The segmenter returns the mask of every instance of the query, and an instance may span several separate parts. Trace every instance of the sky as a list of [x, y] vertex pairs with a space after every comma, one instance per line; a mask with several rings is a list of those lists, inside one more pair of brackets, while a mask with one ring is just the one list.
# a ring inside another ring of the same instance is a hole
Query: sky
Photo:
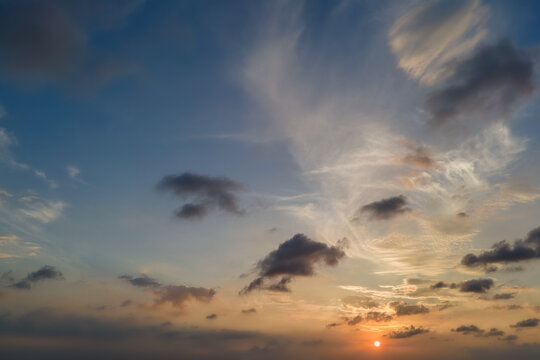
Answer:
[[538, 80], [540, 67], [540, 4], [532, 0], [320, 1], [0, 0], [0, 349], [5, 359], [277, 359], [531, 359], [540, 357], [540, 137]]

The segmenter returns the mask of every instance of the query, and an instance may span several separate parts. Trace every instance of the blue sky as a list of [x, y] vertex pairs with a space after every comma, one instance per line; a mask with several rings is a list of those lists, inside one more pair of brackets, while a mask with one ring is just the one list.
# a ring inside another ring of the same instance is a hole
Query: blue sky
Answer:
[[[158, 1], [154, 0], [68, 1], [1, 0], [0, 11], [0, 275], [0, 346], [14, 358], [33, 357], [32, 351], [21, 350], [34, 339], [57, 339], [71, 349], [51, 356], [71, 356], [86, 351], [58, 329], [94, 324], [79, 340], [93, 341], [102, 328], [114, 329], [116, 336], [139, 341], [142, 353], [159, 348], [161, 359], [175, 358], [174, 342], [163, 345], [162, 323], [182, 339], [196, 329], [202, 340], [180, 344], [190, 359], [241, 358], [357, 358], [434, 358], [452, 340], [463, 358], [495, 358], [491, 349], [520, 360], [539, 354], [538, 240], [540, 127], [537, 116], [540, 105], [537, 89], [540, 54], [540, 5], [535, 1]], [[114, 348], [98, 341], [95, 350], [109, 355]], [[201, 353], [207, 341], [216, 344], [216, 352]], [[236, 344], [215, 334], [236, 333]], [[33, 325], [32, 320], [54, 324], [49, 328]], [[373, 350], [373, 340], [383, 341], [382, 349]], [[131, 350], [120, 345], [116, 349], [127, 356]], [[16, 337], [23, 348], [9, 343]], [[475, 324], [476, 330], [458, 328]]]

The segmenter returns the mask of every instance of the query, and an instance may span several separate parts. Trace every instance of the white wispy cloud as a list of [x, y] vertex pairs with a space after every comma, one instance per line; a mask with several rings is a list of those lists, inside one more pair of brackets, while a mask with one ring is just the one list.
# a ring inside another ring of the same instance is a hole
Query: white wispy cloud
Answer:
[[396, 21], [389, 32], [389, 40], [391, 48], [398, 59], [398, 66], [409, 75], [425, 84], [433, 84], [445, 77], [443, 66], [448, 62], [462, 55], [467, 53], [487, 36], [485, 25], [488, 10], [486, 6], [481, 5], [480, 0], [468, 0], [438, 1], [434, 0], [424, 2], [401, 16]]
[[38, 220], [43, 223], [49, 223], [56, 220], [62, 216], [63, 211], [66, 207], [66, 203], [59, 201], [46, 201], [48, 202], [39, 201], [28, 205], [27, 207], [19, 210], [22, 214], [28, 217]]

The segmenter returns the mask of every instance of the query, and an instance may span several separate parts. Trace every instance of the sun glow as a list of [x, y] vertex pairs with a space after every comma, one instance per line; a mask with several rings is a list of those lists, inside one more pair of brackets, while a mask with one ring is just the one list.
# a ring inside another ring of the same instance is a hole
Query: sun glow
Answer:
[[381, 343], [379, 341], [375, 341], [374, 344], [374, 346], [378, 348], [379, 346], [380, 348]]

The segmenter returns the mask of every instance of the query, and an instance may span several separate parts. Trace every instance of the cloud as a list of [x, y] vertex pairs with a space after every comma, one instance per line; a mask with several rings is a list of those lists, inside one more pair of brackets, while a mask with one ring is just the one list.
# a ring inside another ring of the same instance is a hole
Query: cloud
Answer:
[[201, 302], [208, 302], [212, 300], [215, 294], [215, 290], [213, 289], [201, 287], [194, 287], [182, 285], [164, 285], [152, 278], [142, 273], [140, 277], [135, 277], [128, 275], [119, 276], [119, 278], [128, 282], [132, 285], [136, 287], [147, 289], [154, 295], [154, 301], [156, 305], [160, 305], [168, 303], [175, 307], [182, 309], [187, 302], [194, 300]]
[[452, 329], [452, 331], [464, 334], [464, 335], [473, 334], [480, 334], [484, 333], [485, 330], [479, 328], [475, 325], [463, 325], [455, 329]]
[[188, 202], [175, 211], [175, 215], [181, 219], [199, 219], [205, 217], [208, 212], [216, 208], [222, 211], [238, 215], [244, 214], [245, 210], [241, 209], [238, 203], [237, 193], [245, 189], [245, 185], [234, 181], [225, 177], [214, 177], [186, 172], [180, 175], [167, 175], [157, 184], [157, 189], [164, 192], [170, 192], [174, 195]]
[[54, 221], [61, 217], [64, 209], [66, 208], [67, 204], [61, 201], [39, 201], [28, 204], [26, 208], [18, 209], [22, 214], [28, 217], [38, 220], [43, 223], [49, 223]]
[[498, 293], [500, 294], [496, 294], [491, 298], [494, 300], [505, 300], [512, 299], [516, 297], [516, 293]]
[[434, 84], [446, 75], [444, 65], [448, 62], [469, 51], [485, 37], [486, 33], [482, 22], [487, 12], [486, 7], [481, 6], [479, 0], [456, 0], [452, 1], [427, 1], [409, 11], [396, 20], [389, 33], [390, 46], [398, 60], [398, 66], [410, 76], [417, 79], [424, 84]]
[[[73, 15], [78, 11], [77, 6], [68, 2], [56, 1], [22, 0], [7, 0], [0, 3], [0, 63], [0, 70], [9, 76], [27, 81], [57, 81], [76, 87], [84, 87], [105, 82], [112, 77], [121, 75], [131, 72], [135, 69], [132, 65], [125, 63], [103, 58], [89, 47], [89, 35]], [[94, 7], [98, 7], [102, 1], [94, 1]], [[85, 2], [77, 2], [82, 6]]]
[[494, 284], [494, 283], [492, 279], [472, 279], [470, 280], [464, 281], [460, 283], [459, 287], [459, 291], [461, 292], [465, 292], [484, 293], [491, 288]]
[[29, 273], [26, 277], [15, 283], [10, 286], [20, 289], [25, 289], [30, 290], [33, 284], [47, 280], [61, 280], [64, 278], [62, 273], [52, 266], [46, 265], [41, 268], [33, 272]]
[[[327, 244], [315, 241], [302, 234], [296, 234], [290, 239], [280, 244], [278, 248], [270, 253], [263, 259], [258, 262], [256, 267], [259, 277], [254, 280], [240, 292], [246, 294], [256, 289], [264, 289], [278, 291], [289, 291], [287, 284], [291, 281], [294, 276], [311, 276], [315, 275], [315, 265], [320, 264], [324, 264], [328, 266], [336, 266], [341, 259], [345, 257], [345, 253], [343, 249], [344, 243], [339, 243], [335, 246], [328, 246]], [[275, 277], [282, 276], [281, 281], [266, 287], [264, 285], [265, 279], [275, 278]]]
[[371, 297], [369, 296], [349, 296], [342, 298], [342, 300], [341, 300], [344, 304], [360, 308], [367, 308], [367, 309], [380, 307], [379, 306], [380, 304]]
[[484, 120], [494, 121], [506, 116], [510, 111], [514, 104], [531, 96], [535, 88], [534, 83], [534, 64], [525, 52], [518, 49], [509, 40], [503, 40], [493, 45], [483, 46], [476, 50], [473, 55], [466, 59], [449, 64], [454, 73], [445, 81], [443, 86], [428, 93], [423, 109], [428, 115], [430, 125], [439, 126], [455, 120], [463, 120], [462, 117], [473, 118], [480, 117]]
[[413, 165], [419, 168], [428, 169], [432, 168], [435, 164], [430, 148], [426, 146], [413, 144], [411, 143], [407, 143], [406, 146], [412, 151], [401, 159], [405, 163]]
[[527, 236], [524, 240], [516, 240], [513, 245], [504, 240], [494, 244], [491, 250], [485, 251], [477, 255], [471, 253], [464, 256], [461, 261], [461, 264], [468, 267], [483, 266], [493, 263], [501, 263], [516, 262], [538, 258], [540, 258], [540, 227], [537, 227], [529, 232]]
[[470, 335], [470, 334], [474, 335], [478, 337], [499, 337], [504, 336], [505, 332], [496, 328], [490, 328], [490, 330], [486, 332], [486, 330], [479, 328], [475, 325], [463, 325], [455, 329], [451, 329], [451, 331], [459, 333], [461, 333], [464, 335]]
[[131, 285], [138, 287], [149, 288], [154, 288], [161, 287], [162, 285], [154, 279], [144, 274], [142, 274], [138, 277], [134, 277], [130, 275], [125, 275], [119, 276], [119, 280], [120, 279], [128, 281]]
[[427, 329], [426, 329], [421, 326], [415, 328], [412, 324], [410, 327], [405, 327], [400, 330], [396, 330], [391, 332], [389, 336], [390, 338], [397, 339], [408, 338], [417, 335], [427, 333], [431, 330]]
[[522, 321], [520, 321], [513, 325], [510, 325], [510, 327], [515, 328], [522, 328], [533, 327], [537, 327], [540, 322], [540, 319], [536, 318], [530, 318]]
[[243, 309], [242, 308], [241, 313], [246, 314], [252, 314], [256, 313], [256, 309], [254, 308], [250, 308], [248, 309]]
[[394, 318], [393, 317], [385, 312], [372, 311], [365, 313], [365, 319], [366, 321], [385, 322], [390, 321]]
[[214, 313], [208, 315], [207, 314], [206, 319], [211, 320], [217, 319], [218, 315]]
[[420, 305], [414, 304], [408, 304], [403, 301], [395, 301], [389, 303], [389, 306], [395, 310], [397, 316], [401, 316], [421, 314], [429, 313], [429, 309], [421, 303]]
[[387, 198], [377, 201], [368, 204], [361, 207], [360, 212], [365, 212], [369, 213], [370, 219], [375, 220], [387, 220], [404, 213], [412, 211], [408, 206], [407, 208], [408, 202], [405, 196], [401, 195], [398, 196]]
[[459, 289], [460, 292], [465, 292], [484, 293], [492, 287], [493, 287], [494, 283], [492, 279], [473, 279], [464, 281], [460, 283], [447, 283], [440, 281], [430, 286], [430, 288], [435, 289], [447, 288], [454, 289]]
[[353, 318], [348, 320], [347, 319], [347, 324], [351, 326], [353, 326], [361, 322], [362, 320], [362, 316], [358, 315]]

